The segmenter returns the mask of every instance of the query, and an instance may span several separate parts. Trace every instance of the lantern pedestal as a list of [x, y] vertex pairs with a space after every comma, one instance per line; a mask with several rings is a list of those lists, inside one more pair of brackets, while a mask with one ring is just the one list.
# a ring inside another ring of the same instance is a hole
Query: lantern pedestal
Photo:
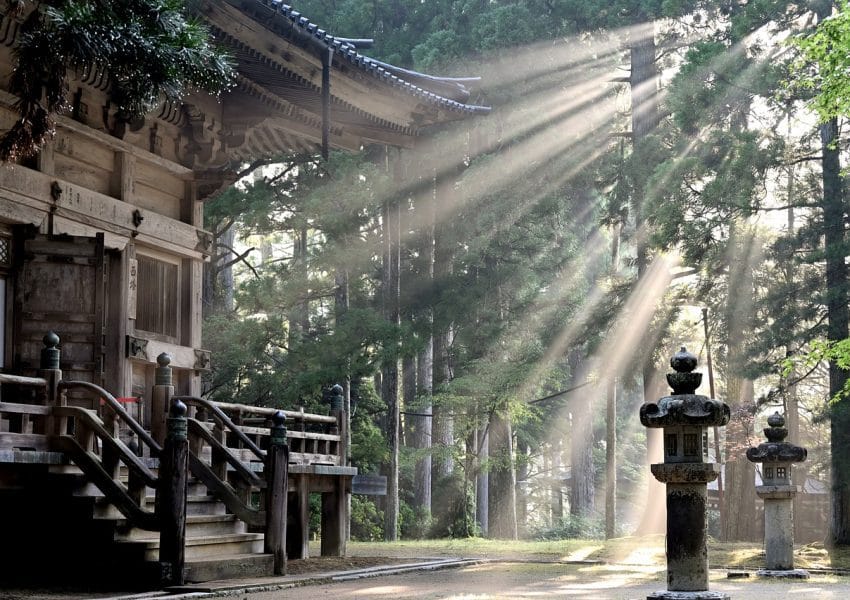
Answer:
[[[651, 464], [652, 473], [658, 481], [666, 484], [667, 526], [666, 548], [668, 573], [668, 590], [676, 592], [705, 592], [709, 586], [706, 519], [707, 483], [716, 479], [720, 471], [719, 465], [710, 463]], [[697, 598], [729, 598], [722, 595], [691, 596]], [[665, 595], [654, 595], [650, 598], [669, 598]]]

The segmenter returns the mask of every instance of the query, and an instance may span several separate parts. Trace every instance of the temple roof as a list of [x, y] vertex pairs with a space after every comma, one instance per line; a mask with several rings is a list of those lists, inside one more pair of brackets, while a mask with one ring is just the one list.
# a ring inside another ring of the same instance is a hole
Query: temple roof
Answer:
[[355, 150], [370, 142], [409, 147], [424, 127], [488, 113], [490, 108], [469, 103], [471, 87], [479, 78], [450, 78], [436, 77], [387, 64], [363, 55], [357, 50], [357, 41], [333, 36], [288, 5], [276, 0], [200, 0], [194, 9], [210, 27], [214, 35], [234, 59], [238, 75], [236, 88], [222, 97], [222, 124], [227, 136], [228, 155], [233, 159], [246, 159], [283, 150], [314, 152], [322, 148], [324, 133], [327, 146]]

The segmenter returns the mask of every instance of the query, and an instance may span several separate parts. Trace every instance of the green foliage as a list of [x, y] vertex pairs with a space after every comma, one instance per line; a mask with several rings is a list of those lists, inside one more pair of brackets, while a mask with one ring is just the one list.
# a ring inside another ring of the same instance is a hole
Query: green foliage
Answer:
[[850, 48], [850, 4], [845, 0], [840, 5], [840, 10], [835, 14], [821, 21], [815, 31], [799, 35], [793, 39], [794, 45], [801, 51], [802, 57], [798, 65], [798, 77], [794, 82], [797, 86], [815, 93], [810, 104], [824, 122], [833, 117], [850, 115]]
[[145, 113], [163, 99], [178, 100], [189, 90], [199, 89], [217, 93], [231, 85], [233, 75], [229, 60], [211, 44], [207, 29], [188, 16], [183, 0], [45, 0], [36, 4], [22, 25], [20, 43], [15, 49], [16, 64], [9, 82], [9, 90], [20, 98], [17, 107], [21, 117], [0, 140], [0, 159], [5, 161], [33, 155], [52, 132], [52, 117], [67, 109], [67, 70], [105, 68], [109, 78], [111, 100], [117, 107], [121, 118], [129, 120]]
[[[850, 337], [836, 341], [831, 341], [824, 339], [815, 339], [810, 341], [806, 352], [788, 357], [781, 361], [783, 376], [787, 377], [800, 372], [812, 372], [818, 365], [826, 363], [833, 364], [838, 368], [850, 372]], [[844, 383], [844, 388], [830, 399], [830, 405], [835, 406], [850, 396], [850, 379]]]
[[350, 526], [351, 540], [358, 541], [374, 542], [383, 540], [383, 513], [377, 508], [375, 504], [370, 498], [357, 495], [351, 495], [351, 517]]
[[604, 539], [604, 523], [598, 516], [567, 515], [561, 518], [551, 525], [536, 527], [529, 532], [532, 540], [545, 541], [567, 539]]
[[433, 483], [432, 511], [434, 518], [431, 524], [430, 537], [469, 537], [477, 534], [474, 522], [475, 507], [474, 502], [474, 494], [467, 480], [460, 473], [455, 473]]

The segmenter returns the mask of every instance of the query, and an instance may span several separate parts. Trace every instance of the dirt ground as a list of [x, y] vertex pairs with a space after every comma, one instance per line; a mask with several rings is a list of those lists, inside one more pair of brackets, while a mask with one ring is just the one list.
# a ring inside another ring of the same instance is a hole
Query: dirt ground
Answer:
[[[240, 600], [302, 600], [306, 599], [377, 600], [401, 598], [415, 600], [537, 600], [547, 598], [593, 600], [643, 600], [648, 594], [665, 589], [664, 568], [615, 565], [588, 565], [509, 563], [490, 563], [455, 569], [448, 569], [432, 572], [419, 572], [327, 584], [306, 589], [300, 588], [259, 593], [239, 594]], [[712, 572], [711, 590], [728, 593], [733, 600], [763, 600], [774, 598], [844, 599], [850, 597], [850, 577], [816, 576], [807, 581], [785, 581], [765, 580], [752, 576], [746, 579], [727, 579], [724, 571]]]
[[[314, 558], [302, 561], [288, 561], [288, 576], [228, 582], [209, 594], [194, 590], [176, 598], [222, 597], [240, 600], [310, 600], [314, 599], [369, 600], [411, 599], [416, 600], [539, 600], [549, 598], [587, 600], [641, 600], [651, 593], [665, 589], [665, 562], [663, 552], [663, 537], [603, 542], [591, 541], [561, 541], [549, 543], [525, 543], [485, 540], [454, 540], [434, 542], [351, 543], [347, 558], [317, 557], [319, 549], [310, 547]], [[721, 564], [730, 569], [751, 573], [749, 578], [727, 579], [727, 569], [712, 570], [711, 590], [728, 593], [733, 600], [763, 600], [776, 598], [827, 599], [850, 598], [850, 575], [825, 575], [817, 572], [826, 561], [820, 550], [801, 548], [797, 558], [814, 573], [809, 581], [779, 581], [758, 579], [753, 572], [763, 561], [759, 548], [726, 544], [713, 549], [713, 565]], [[341, 572], [384, 566], [415, 563], [463, 556], [481, 558], [487, 562], [431, 571], [418, 571], [328, 583], [330, 577]], [[93, 593], [82, 589], [5, 589], [0, 585], [0, 600], [65, 600], [104, 599], [140, 600], [127, 590]], [[249, 591], [260, 586], [269, 591]], [[159, 595], [156, 600], [167, 600], [169, 596]]]

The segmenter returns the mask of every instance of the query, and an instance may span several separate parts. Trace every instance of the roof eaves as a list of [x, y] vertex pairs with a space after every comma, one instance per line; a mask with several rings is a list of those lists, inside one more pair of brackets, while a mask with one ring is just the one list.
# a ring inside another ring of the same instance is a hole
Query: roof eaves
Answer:
[[435, 81], [453, 81], [463, 88], [461, 82], [475, 81], [480, 78], [439, 78], [393, 66], [360, 54], [353, 44], [341, 42], [288, 5], [279, 0], [254, 0], [291, 21], [295, 29], [300, 29], [303, 36], [324, 44], [325, 48], [331, 47], [343, 51], [334, 53], [356, 68], [369, 74], [393, 87], [397, 87], [397, 81], [403, 83], [406, 92], [424, 100], [429, 103], [459, 112], [473, 114], [486, 114], [490, 112], [490, 107], [468, 104], [434, 93], [404, 79], [404, 75], [414, 75]]

